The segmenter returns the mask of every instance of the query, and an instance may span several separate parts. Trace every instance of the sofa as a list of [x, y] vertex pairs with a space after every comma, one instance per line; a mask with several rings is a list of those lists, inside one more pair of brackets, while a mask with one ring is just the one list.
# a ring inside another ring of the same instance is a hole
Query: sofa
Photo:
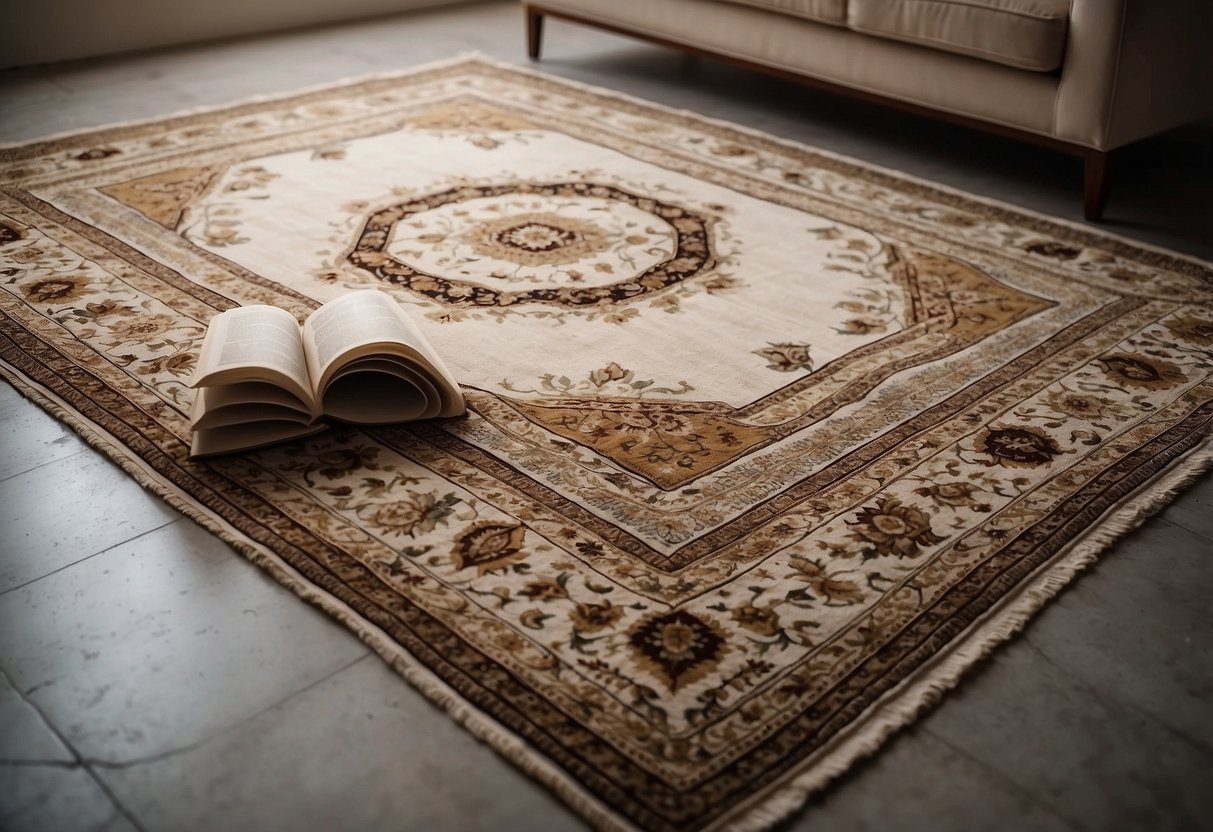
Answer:
[[548, 0], [525, 2], [529, 56], [539, 60], [543, 19], [554, 17], [605, 29], [921, 114], [925, 114], [1080, 156], [1084, 161], [1084, 215], [1093, 222], [1102, 216], [1107, 196], [1109, 153], [1122, 146], [1213, 113], [1213, 0]]

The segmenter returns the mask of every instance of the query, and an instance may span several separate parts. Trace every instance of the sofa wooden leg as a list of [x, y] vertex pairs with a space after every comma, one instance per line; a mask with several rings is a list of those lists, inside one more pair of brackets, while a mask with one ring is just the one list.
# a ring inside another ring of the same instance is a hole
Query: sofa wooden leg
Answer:
[[1101, 220], [1107, 198], [1108, 186], [1108, 152], [1090, 149], [1084, 153], [1084, 216], [1089, 221], [1095, 222]]
[[529, 59], [538, 60], [540, 55], [543, 25], [543, 15], [533, 7], [529, 5], [525, 7], [527, 34], [527, 47]]

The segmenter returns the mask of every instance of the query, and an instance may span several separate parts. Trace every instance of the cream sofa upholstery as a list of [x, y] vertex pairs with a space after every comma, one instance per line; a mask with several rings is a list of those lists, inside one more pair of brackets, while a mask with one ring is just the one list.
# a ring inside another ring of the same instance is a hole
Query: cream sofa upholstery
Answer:
[[1208, 0], [615, 0], [526, 0], [530, 56], [538, 59], [543, 17], [554, 16], [615, 31], [918, 112], [924, 112], [1078, 155], [1085, 159], [1085, 215], [1098, 220], [1105, 202], [1108, 152], [1136, 140], [1213, 113], [1213, 3]]

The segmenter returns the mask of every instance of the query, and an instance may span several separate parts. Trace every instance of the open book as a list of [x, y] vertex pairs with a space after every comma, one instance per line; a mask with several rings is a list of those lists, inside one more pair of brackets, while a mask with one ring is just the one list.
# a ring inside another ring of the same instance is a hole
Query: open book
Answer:
[[324, 431], [324, 416], [352, 423], [375, 424], [460, 415], [465, 411], [463, 397], [447, 368], [403, 309], [389, 296], [376, 290], [357, 291], [325, 304], [310, 314], [301, 328], [290, 312], [271, 306], [248, 306], [225, 311], [212, 320], [203, 342], [192, 387], [198, 388], [189, 423], [193, 432], [191, 454], [197, 456], [233, 452]]

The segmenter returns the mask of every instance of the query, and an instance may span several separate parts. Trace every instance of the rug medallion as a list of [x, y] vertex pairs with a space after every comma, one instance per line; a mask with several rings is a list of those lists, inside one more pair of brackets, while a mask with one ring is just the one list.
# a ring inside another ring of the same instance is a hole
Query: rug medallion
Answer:
[[[0, 149], [0, 368], [14, 384], [70, 423], [145, 484], [355, 630], [409, 679], [602, 828], [666, 831], [768, 826], [933, 699], [1097, 553], [1208, 463], [1213, 401], [1213, 267], [992, 204], [759, 134], [474, 58], [288, 97]], [[300, 316], [344, 292], [373, 285], [405, 305], [463, 385], [471, 412], [466, 418], [405, 427], [337, 428], [308, 440], [227, 458], [188, 460], [189, 379], [208, 319], [237, 304], [272, 303]]]

